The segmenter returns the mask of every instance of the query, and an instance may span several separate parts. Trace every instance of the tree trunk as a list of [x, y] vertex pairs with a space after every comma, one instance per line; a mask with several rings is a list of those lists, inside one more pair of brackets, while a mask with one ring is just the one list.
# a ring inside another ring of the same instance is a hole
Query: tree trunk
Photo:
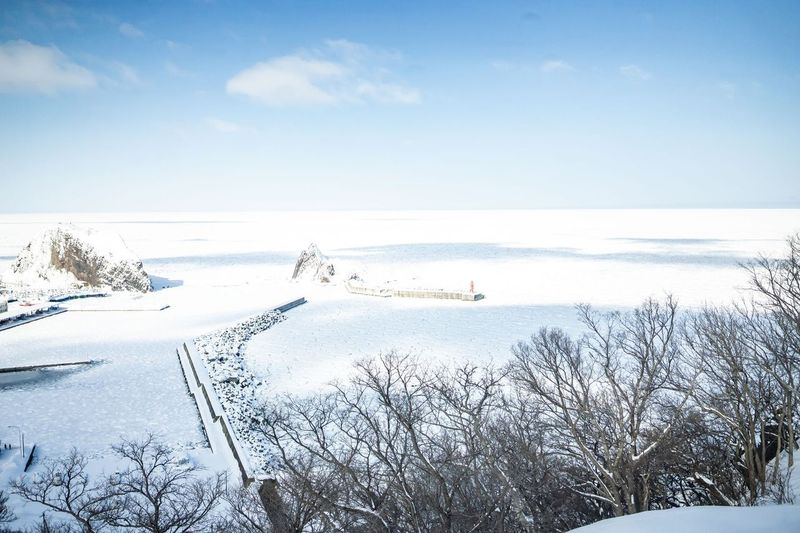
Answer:
[[278, 492], [278, 484], [276, 479], [266, 479], [261, 484], [258, 490], [259, 496], [263, 507], [275, 531], [282, 532], [290, 532], [291, 530], [288, 517], [285, 512], [284, 504]]

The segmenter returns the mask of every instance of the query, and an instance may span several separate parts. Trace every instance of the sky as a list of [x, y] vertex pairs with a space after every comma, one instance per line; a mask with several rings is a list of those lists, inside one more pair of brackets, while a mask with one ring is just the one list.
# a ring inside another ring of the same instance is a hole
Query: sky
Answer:
[[333, 209], [483, 209], [705, 207], [800, 207], [800, 1], [439, 1], [197, 1], [73, 2], [0, 0], [0, 212]]

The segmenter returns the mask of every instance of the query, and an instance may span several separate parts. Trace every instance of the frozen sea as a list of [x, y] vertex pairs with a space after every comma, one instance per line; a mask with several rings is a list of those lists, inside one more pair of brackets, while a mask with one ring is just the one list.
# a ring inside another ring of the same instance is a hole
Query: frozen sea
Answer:
[[[264, 394], [314, 391], [349, 373], [353, 360], [391, 349], [410, 351], [433, 361], [505, 361], [511, 345], [548, 324], [576, 330], [574, 303], [585, 302], [602, 309], [626, 309], [649, 297], [673, 293], [684, 307], [727, 302], [740, 296], [747, 279], [740, 265], [759, 255], [781, 255], [787, 235], [800, 230], [800, 210], [552, 210], [548, 211], [186, 213], [71, 214], [0, 215], [0, 271], [4, 270], [23, 246], [40, 231], [56, 222], [69, 222], [117, 232], [143, 261], [159, 290], [138, 299], [119, 294], [103, 300], [72, 302], [70, 312], [0, 332], [0, 367], [94, 358], [103, 363], [81, 370], [52, 372], [18, 383], [0, 383], [1, 439], [12, 438], [6, 425], [19, 425], [46, 455], [63, 453], [75, 445], [88, 454], [103, 455], [121, 435], [134, 436], [152, 430], [177, 447], [193, 448], [202, 440], [193, 404], [186, 393], [175, 351], [180, 343], [303, 295], [309, 303], [287, 313], [288, 319], [250, 341], [246, 362], [268, 381]], [[289, 281], [296, 256], [311, 242], [316, 242], [342, 275], [355, 271], [371, 281], [395, 280], [407, 285], [467, 289], [471, 281], [487, 298], [478, 302], [390, 299], [350, 295], [339, 285], [323, 286]]]

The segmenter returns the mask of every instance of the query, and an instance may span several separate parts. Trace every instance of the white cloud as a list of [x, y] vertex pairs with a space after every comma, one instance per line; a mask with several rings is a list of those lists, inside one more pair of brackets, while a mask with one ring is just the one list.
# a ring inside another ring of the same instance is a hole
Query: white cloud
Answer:
[[624, 76], [630, 79], [633, 79], [643, 81], [649, 80], [653, 77], [651, 73], [634, 64], [630, 64], [619, 67], [619, 72]]
[[131, 66], [121, 62], [114, 62], [111, 66], [120, 80], [128, 84], [135, 85], [141, 85], [142, 82], [137, 70]]
[[229, 121], [212, 117], [206, 118], [206, 123], [214, 129], [222, 133], [237, 133], [245, 131], [247, 129], [236, 123]]
[[119, 25], [119, 32], [123, 35], [127, 37], [134, 38], [140, 38], [144, 36], [144, 32], [137, 27], [132, 24], [125, 22]]
[[91, 88], [97, 86], [97, 79], [91, 71], [70, 61], [58, 48], [50, 46], [39, 46], [23, 40], [17, 40], [0, 44], [0, 92], [34, 92], [48, 94], [54, 94], [61, 91]]
[[550, 60], [543, 62], [540, 66], [540, 71], [544, 73], [570, 72], [576, 69], [571, 65], [565, 61], [561, 60]]
[[420, 92], [416, 89], [394, 84], [384, 83], [363, 82], [358, 85], [356, 91], [358, 95], [380, 102], [385, 103], [415, 104], [420, 102]]
[[530, 63], [521, 63], [505, 60], [494, 60], [490, 62], [490, 67], [499, 72], [505, 72], [524, 73], [529, 74], [537, 71], [546, 74], [564, 73], [578, 70], [569, 63], [563, 60], [547, 60], [538, 65]]
[[387, 62], [400, 59], [397, 54], [374, 49], [362, 44], [340, 39], [327, 41], [323, 48], [279, 57], [258, 63], [240, 72], [227, 81], [226, 89], [229, 94], [246, 96], [262, 104], [277, 107], [306, 106], [322, 106], [335, 104], [371, 101], [390, 104], [412, 104], [420, 102], [420, 94], [418, 90], [393, 81], [390, 71], [383, 65]]
[[227, 82], [226, 89], [228, 93], [247, 96], [264, 104], [276, 106], [310, 105], [331, 104], [337, 102], [337, 97], [330, 86], [345, 76], [345, 70], [341, 65], [331, 62], [308, 59], [298, 56], [284, 56], [265, 63], [259, 63], [237, 74]]

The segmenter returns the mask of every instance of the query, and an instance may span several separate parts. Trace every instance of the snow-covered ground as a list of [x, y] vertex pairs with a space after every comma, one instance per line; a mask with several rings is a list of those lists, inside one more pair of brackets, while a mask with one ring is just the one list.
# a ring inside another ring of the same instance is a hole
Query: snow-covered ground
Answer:
[[762, 533], [800, 531], [800, 505], [782, 505], [776, 506], [742, 507], [689, 507], [645, 512], [618, 518], [604, 520], [572, 531], [575, 533]]
[[782, 254], [785, 236], [800, 227], [799, 211], [551, 211], [535, 212], [425, 213], [365, 214], [359, 230], [353, 230], [355, 215], [345, 213], [333, 218], [350, 234], [335, 235], [337, 223], [325, 228], [320, 246], [344, 277], [354, 272], [373, 282], [397, 280], [399, 284], [467, 290], [471, 281], [487, 298], [477, 302], [369, 298], [345, 293], [340, 287], [306, 285], [303, 292], [311, 304], [290, 312], [291, 319], [254, 338], [247, 351], [247, 362], [269, 385], [267, 393], [315, 390], [333, 379], [346, 376], [353, 361], [386, 350], [412, 351], [430, 359], [449, 361], [469, 360], [503, 362], [509, 355], [510, 347], [545, 325], [557, 325], [576, 332], [575, 302], [588, 302], [599, 308], [621, 308], [636, 305], [646, 297], [673, 293], [685, 307], [729, 302], [748, 281], [740, 264], [760, 254]]
[[[738, 264], [759, 254], [783, 254], [783, 238], [800, 228], [800, 210], [553, 211], [418, 212], [57, 214], [0, 215], [0, 269], [6, 269], [29, 239], [56, 222], [70, 222], [119, 233], [153, 278], [155, 293], [69, 301], [70, 312], [0, 332], [0, 367], [92, 359], [104, 362], [87, 368], [41, 374], [40, 379], [0, 384], [3, 418], [0, 440], [16, 438], [6, 425], [21, 425], [29, 443], [37, 442], [43, 455], [64, 454], [74, 445], [92, 456], [104, 456], [120, 436], [156, 431], [169, 443], [188, 450], [202, 442], [195, 409], [186, 393], [175, 349], [180, 344], [303, 295], [310, 303], [288, 312], [286, 320], [252, 339], [245, 356], [252, 370], [268, 382], [262, 393], [311, 390], [348, 373], [352, 360], [396, 347], [447, 360], [471, 359], [504, 361], [510, 345], [546, 324], [575, 328], [574, 302], [586, 302], [609, 309], [635, 305], [647, 296], [673, 292], [684, 305], [730, 301], [747, 280]], [[315, 241], [342, 275], [357, 271], [370, 281], [393, 280], [415, 286], [467, 289], [471, 280], [487, 298], [479, 302], [385, 299], [348, 294], [341, 286], [289, 282], [297, 254]]]
[[336, 289], [315, 291], [308, 304], [288, 312], [288, 320], [255, 337], [248, 345], [246, 361], [250, 369], [266, 381], [265, 394], [315, 391], [334, 379], [345, 378], [355, 360], [391, 350], [414, 353], [433, 362], [456, 363], [467, 361], [502, 363], [508, 358], [512, 344], [529, 337], [540, 326], [549, 324], [562, 326], [572, 330], [577, 327], [574, 309], [571, 305], [492, 305], [492, 301], [472, 302], [437, 300], [388, 299], [348, 294]]

